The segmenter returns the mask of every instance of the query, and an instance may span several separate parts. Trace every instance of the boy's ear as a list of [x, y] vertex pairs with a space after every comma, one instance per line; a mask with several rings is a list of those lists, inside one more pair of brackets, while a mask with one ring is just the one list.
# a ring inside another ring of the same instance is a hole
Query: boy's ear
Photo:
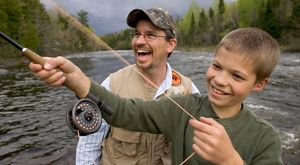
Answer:
[[252, 91], [257, 92], [258, 92], [262, 91], [264, 87], [268, 84], [269, 80], [269, 78], [264, 78], [264, 79], [256, 83], [253, 88]]

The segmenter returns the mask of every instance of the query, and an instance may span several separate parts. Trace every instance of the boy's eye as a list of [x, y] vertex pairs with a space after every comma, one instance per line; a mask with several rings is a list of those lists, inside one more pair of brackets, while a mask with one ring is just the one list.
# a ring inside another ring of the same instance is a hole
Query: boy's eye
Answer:
[[233, 74], [233, 78], [237, 80], [244, 80], [244, 77], [241, 76], [237, 74]]
[[214, 63], [213, 65], [212, 63], [212, 67], [217, 70], [220, 70], [221, 68], [219, 65]]

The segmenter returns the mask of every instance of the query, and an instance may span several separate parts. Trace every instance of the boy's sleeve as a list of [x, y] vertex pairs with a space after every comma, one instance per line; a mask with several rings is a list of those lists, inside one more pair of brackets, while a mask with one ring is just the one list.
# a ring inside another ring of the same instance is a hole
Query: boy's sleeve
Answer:
[[[134, 131], [154, 133], [162, 133], [166, 135], [171, 134], [167, 131], [174, 129], [172, 123], [175, 123], [174, 120], [178, 120], [178, 116], [180, 116], [177, 112], [182, 112], [174, 110], [178, 108], [174, 103], [173, 105], [169, 99], [162, 99], [158, 101], [143, 101], [140, 99], [125, 99], [118, 96], [108, 91], [103, 87], [96, 83], [91, 81], [90, 93], [91, 93], [106, 104], [106, 105], [111, 107], [113, 111], [113, 115], [109, 115], [102, 111], [102, 117], [110, 124], [114, 126], [128, 129]], [[183, 96], [181, 99], [177, 100], [180, 104], [184, 100]]]
[[265, 135], [265, 136], [261, 142], [257, 147], [258, 148], [256, 152], [255, 156], [252, 161], [251, 164], [260, 165], [270, 164], [275, 165], [281, 165], [283, 164], [281, 154], [282, 154], [281, 141], [281, 140], [277, 131], [275, 131], [272, 127]]

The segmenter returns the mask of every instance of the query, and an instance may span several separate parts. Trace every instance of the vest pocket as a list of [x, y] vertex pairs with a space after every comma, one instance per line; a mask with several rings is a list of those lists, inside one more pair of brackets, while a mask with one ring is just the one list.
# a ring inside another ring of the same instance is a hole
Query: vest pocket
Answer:
[[124, 154], [129, 156], [133, 156], [137, 154], [137, 146], [140, 142], [140, 132], [135, 132], [119, 128], [112, 128], [112, 130], [111, 135], [114, 140], [113, 144], [111, 144], [115, 147], [113, 148]]

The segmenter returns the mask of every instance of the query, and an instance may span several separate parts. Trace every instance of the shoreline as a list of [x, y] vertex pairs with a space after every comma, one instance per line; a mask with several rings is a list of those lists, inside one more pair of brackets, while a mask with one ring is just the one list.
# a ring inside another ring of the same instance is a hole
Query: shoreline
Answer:
[[[0, 57], [0, 69], [7, 69], [13, 66], [28, 64], [29, 63], [27, 59], [23, 57], [19, 58], [21, 57], [4, 58]], [[217, 45], [213, 45], [211, 46], [190, 47], [177, 47], [173, 50], [176, 51], [180, 51], [195, 52], [199, 51], [206, 52], [215, 52]], [[280, 49], [281, 49], [281, 53], [300, 53], [300, 51], [291, 50], [286, 48], [285, 46], [281, 46]], [[71, 54], [67, 54], [66, 55], [62, 55], [62, 56], [66, 56]], [[76, 52], [79, 53], [81, 52]], [[117, 51], [116, 49], [115, 51]]]

